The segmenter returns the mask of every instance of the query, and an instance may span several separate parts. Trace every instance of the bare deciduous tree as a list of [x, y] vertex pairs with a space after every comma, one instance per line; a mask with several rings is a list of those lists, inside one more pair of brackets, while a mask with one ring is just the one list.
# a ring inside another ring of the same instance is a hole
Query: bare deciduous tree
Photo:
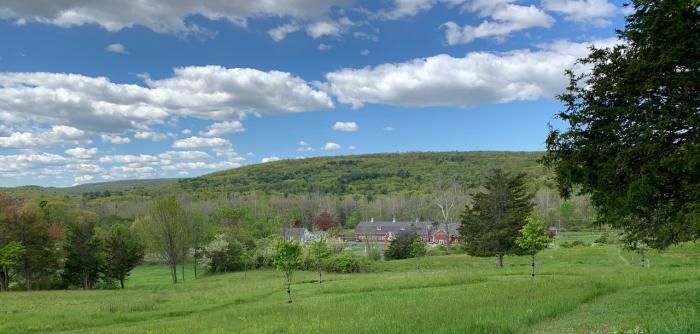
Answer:
[[447, 237], [446, 243], [448, 250], [451, 249], [450, 240], [449, 225], [455, 213], [465, 199], [466, 195], [459, 182], [455, 179], [447, 177], [438, 177], [434, 183], [432, 193], [434, 203], [439, 208], [439, 212]]

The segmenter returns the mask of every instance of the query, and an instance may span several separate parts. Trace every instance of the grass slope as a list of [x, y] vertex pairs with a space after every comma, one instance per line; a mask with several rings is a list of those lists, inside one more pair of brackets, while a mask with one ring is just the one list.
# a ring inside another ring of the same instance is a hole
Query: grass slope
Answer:
[[66, 291], [16, 292], [0, 294], [0, 332], [9, 333], [286, 333], [609, 333], [640, 328], [646, 333], [698, 333], [700, 325], [700, 245], [685, 245], [651, 257], [652, 268], [639, 269], [637, 256], [613, 246], [547, 250], [538, 257], [541, 272], [534, 282], [529, 278], [529, 263], [527, 257], [507, 257], [505, 270], [494, 269], [494, 260], [457, 255], [404, 260], [378, 263], [372, 273], [347, 275], [329, 274], [321, 287], [315, 281], [316, 273], [303, 272], [296, 275], [293, 290], [294, 303], [287, 305], [282, 273], [266, 270], [209, 276], [195, 280], [190, 275], [183, 284], [168, 284], [168, 269], [163, 266], [142, 266], [135, 270], [125, 291]]

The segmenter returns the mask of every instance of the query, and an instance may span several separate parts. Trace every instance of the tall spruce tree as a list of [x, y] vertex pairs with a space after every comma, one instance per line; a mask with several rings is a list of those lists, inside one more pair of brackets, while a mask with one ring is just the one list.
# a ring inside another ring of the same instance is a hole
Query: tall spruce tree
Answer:
[[99, 278], [104, 268], [104, 260], [102, 250], [102, 243], [96, 234], [95, 228], [97, 219], [89, 215], [80, 215], [77, 220], [69, 224], [65, 242], [65, 247], [66, 257], [64, 269], [62, 276], [65, 281], [72, 285], [79, 286], [86, 290], [91, 289]]
[[522, 253], [515, 242], [519, 235], [519, 231], [526, 224], [526, 219], [534, 208], [533, 195], [528, 192], [526, 184], [526, 174], [522, 173], [513, 175], [497, 168], [487, 177], [483, 186], [486, 190], [473, 195], [473, 202], [471, 206], [467, 206], [461, 216], [461, 224], [459, 232], [466, 244], [466, 250], [470, 255], [482, 257], [496, 256], [498, 260], [498, 266], [503, 267], [503, 255]]
[[548, 152], [543, 161], [555, 171], [562, 195], [569, 196], [575, 188], [588, 195], [598, 212], [598, 222], [624, 229], [627, 245], [646, 244], [653, 248], [662, 249], [676, 243], [700, 238], [700, 16], [699, 1], [678, 0], [670, 1], [652, 1], [632, 0], [635, 12], [627, 17], [625, 28], [617, 33], [622, 43], [612, 48], [594, 50], [579, 62], [592, 70], [586, 74], [567, 72], [571, 83], [559, 98], [566, 108], [558, 116], [569, 125], [566, 130], [552, 129], [546, 142]]

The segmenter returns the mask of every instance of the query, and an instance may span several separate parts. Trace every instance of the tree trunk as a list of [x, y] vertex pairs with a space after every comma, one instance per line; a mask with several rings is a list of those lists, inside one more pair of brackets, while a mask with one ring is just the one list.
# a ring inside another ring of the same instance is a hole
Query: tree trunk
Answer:
[[449, 223], [447, 220], [444, 223], [445, 225], [446, 239], [447, 249], [449, 253], [451, 250], [450, 238], [449, 231]]
[[535, 256], [533, 253], [532, 258], [532, 278], [534, 281], [535, 277]]
[[125, 287], [125, 278], [122, 276], [119, 278], [120, 284], [121, 289], [124, 289]]
[[0, 268], [0, 292], [9, 290], [9, 271]]
[[291, 294], [291, 286], [289, 282], [288, 284], [287, 290], [288, 298], [288, 303], [292, 303]]
[[502, 254], [498, 254], [497, 257], [497, 261], [498, 267], [502, 269], [503, 267], [503, 259], [504, 255]]
[[319, 284], [323, 283], [322, 282], [322, 273], [323, 272], [319, 271]]
[[185, 282], [185, 267], [184, 262], [183, 262], [181, 270], [182, 270], [182, 282]]
[[194, 276], [196, 280], [197, 278], [197, 258], [198, 254], [197, 252], [197, 248], [195, 248], [194, 259]]
[[172, 283], [177, 283], [177, 279], [176, 264], [174, 261], [170, 261], [170, 265], [171, 273]]
[[28, 264], [27, 264], [25, 260], [24, 269], [25, 281], [25, 285], [26, 291], [31, 291], [32, 286], [32, 282], [31, 271]]

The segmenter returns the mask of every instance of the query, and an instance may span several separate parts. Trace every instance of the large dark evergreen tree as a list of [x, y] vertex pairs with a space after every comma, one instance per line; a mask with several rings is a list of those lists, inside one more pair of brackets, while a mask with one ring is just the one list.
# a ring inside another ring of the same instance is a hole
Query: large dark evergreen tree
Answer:
[[119, 281], [122, 290], [125, 286], [124, 282], [133, 268], [140, 263], [144, 255], [144, 248], [126, 227], [120, 224], [117, 224], [112, 227], [109, 237], [105, 240], [105, 258], [106, 272], [108, 276]]
[[666, 1], [649, 1], [633, 0], [635, 13], [627, 17], [626, 27], [617, 33], [623, 43], [613, 48], [592, 50], [580, 63], [592, 68], [590, 73], [580, 74], [569, 71], [570, 85], [559, 98], [567, 108], [558, 116], [567, 123], [569, 129], [562, 131], [553, 129], [548, 137], [545, 164], [553, 168], [562, 194], [568, 197], [574, 189], [591, 196], [592, 203], [598, 208], [598, 222], [624, 229], [628, 245], [643, 244], [660, 249], [676, 243], [700, 238], [700, 14], [697, 1], [680, 0]]
[[472, 205], [466, 207], [461, 217], [462, 222], [459, 231], [466, 244], [466, 250], [470, 255], [484, 257], [497, 256], [499, 268], [503, 266], [503, 255], [520, 253], [515, 241], [519, 235], [520, 229], [525, 225], [526, 219], [533, 209], [533, 195], [528, 192], [526, 184], [526, 174], [522, 173], [513, 175], [496, 168], [491, 175], [487, 177], [483, 186], [485, 190], [474, 195]]
[[102, 251], [102, 244], [95, 232], [96, 219], [90, 219], [93, 217], [78, 217], [80, 218], [68, 225], [68, 231], [65, 242], [66, 260], [64, 270], [62, 276], [65, 281], [72, 285], [79, 286], [85, 289], [91, 289], [97, 281], [103, 269], [104, 261]]

